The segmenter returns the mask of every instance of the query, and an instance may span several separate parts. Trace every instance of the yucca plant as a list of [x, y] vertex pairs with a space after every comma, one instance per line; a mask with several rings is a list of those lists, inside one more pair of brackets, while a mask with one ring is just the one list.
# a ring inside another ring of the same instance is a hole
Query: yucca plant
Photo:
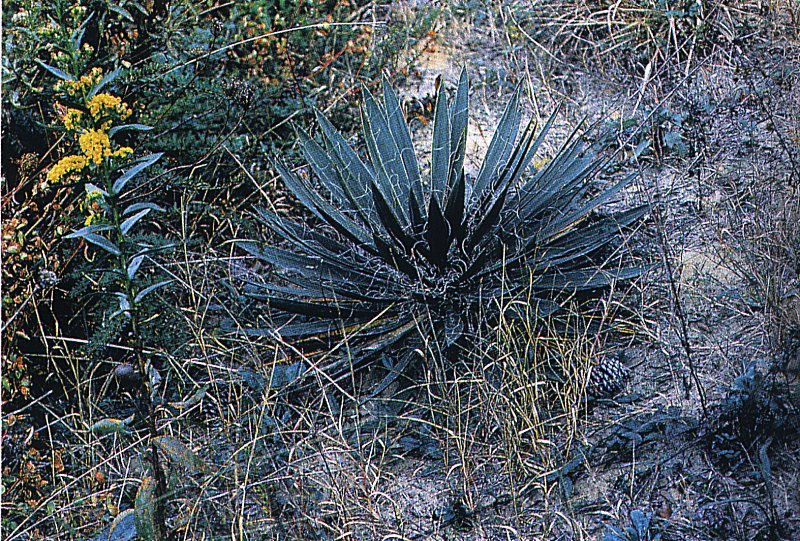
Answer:
[[[456, 351], [500, 310], [502, 300], [526, 292], [531, 311], [544, 319], [558, 310], [560, 297], [605, 288], [616, 280], [628, 279], [642, 272], [640, 267], [619, 267], [618, 258], [599, 260], [597, 253], [618, 247], [618, 234], [646, 214], [645, 206], [598, 218], [589, 216], [624, 187], [630, 177], [597, 194], [591, 181], [603, 165], [573, 131], [556, 155], [540, 168], [529, 166], [554, 120], [554, 114], [538, 132], [533, 120], [521, 132], [520, 91], [515, 92], [502, 116], [477, 176], [472, 178], [464, 172], [469, 102], [467, 74], [463, 70], [451, 104], [443, 85], [439, 85], [434, 114], [430, 175], [423, 175], [415, 155], [408, 126], [396, 95], [384, 79], [382, 105], [365, 89], [362, 118], [369, 163], [362, 160], [324, 116], [317, 112], [323, 145], [298, 128], [302, 151], [315, 177], [298, 175], [279, 162], [275, 165], [287, 187], [321, 224], [311, 227], [260, 208], [257, 216], [280, 241], [272, 244], [243, 240], [238, 245], [275, 271], [265, 281], [248, 280], [244, 289], [249, 297], [266, 302], [266, 325], [248, 329], [249, 334], [276, 337], [309, 355], [323, 354], [327, 376], [335, 381], [379, 359], [394, 375], [405, 370], [419, 351]], [[332, 344], [340, 343], [342, 355], [329, 355]]]

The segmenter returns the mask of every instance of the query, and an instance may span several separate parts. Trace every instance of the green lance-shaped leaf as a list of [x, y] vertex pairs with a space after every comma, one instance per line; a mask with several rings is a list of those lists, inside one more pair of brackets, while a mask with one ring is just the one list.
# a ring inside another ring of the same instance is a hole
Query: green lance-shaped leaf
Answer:
[[138, 255], [131, 259], [126, 270], [127, 275], [129, 280], [133, 280], [137, 272], [144, 260], [146, 256], [144, 255]]
[[145, 541], [154, 541], [156, 529], [155, 518], [156, 480], [151, 476], [146, 476], [142, 481], [136, 495], [134, 513], [134, 518], [137, 534], [137, 539]]
[[120, 229], [123, 235], [127, 235], [129, 231], [134, 225], [152, 210], [148, 208], [146, 208], [141, 210], [137, 213], [129, 217], [122, 222], [120, 226]]
[[108, 317], [111, 319], [113, 319], [119, 315], [123, 314], [129, 317], [131, 308], [129, 296], [124, 292], [118, 292], [120, 291], [114, 293], [118, 298], [118, 309]]
[[172, 283], [175, 280], [166, 280], [149, 286], [143, 289], [135, 296], [134, 301], [136, 304], [142, 300], [149, 294], [156, 290]]
[[95, 95], [106, 86], [112, 82], [118, 76], [121, 71], [121, 68], [116, 68], [116, 69], [106, 74], [90, 91], [88, 95], [89, 99]]
[[73, 234], [67, 236], [67, 238], [82, 238], [91, 243], [107, 251], [113, 255], [117, 256], [121, 254], [119, 247], [108, 239], [100, 235], [93, 233], [85, 232], [79, 235]]
[[119, 255], [121, 250], [112, 242], [98, 233], [108, 231], [113, 229], [113, 226], [109, 224], [98, 224], [84, 227], [64, 236], [67, 238], [81, 238], [106, 250], [114, 255]]
[[193, 472], [202, 472], [206, 471], [206, 466], [203, 460], [195, 453], [184, 444], [175, 438], [167, 436], [160, 436], [153, 440], [159, 449], [172, 461]]
[[127, 432], [130, 424], [134, 421], [134, 416], [132, 415], [127, 418], [122, 420], [114, 418], [109, 418], [98, 421], [89, 427], [89, 432], [96, 435], [105, 435], [113, 433]]
[[143, 124], [134, 123], [130, 124], [126, 124], [112, 127], [108, 132], [109, 137], [112, 137], [118, 133], [125, 131], [148, 131], [153, 129], [153, 127]]
[[83, 23], [71, 33], [70, 38], [73, 50], [77, 51], [81, 49], [81, 48], [87, 25], [94, 18], [90, 16], [84, 19]]
[[73, 76], [57, 68], [44, 63], [37, 59], [36, 62], [42, 67], [57, 77], [63, 80], [74, 81], [75, 79]]
[[156, 204], [149, 202], [141, 202], [132, 204], [125, 208], [122, 213], [124, 215], [128, 215], [143, 209], [149, 209], [158, 212], [164, 212], [164, 209]]
[[163, 156], [163, 152], [155, 154], [149, 155], [143, 158], [139, 162], [124, 173], [115, 181], [112, 187], [112, 191], [114, 194], [118, 194], [122, 191], [129, 181], [145, 169], [149, 167]]
[[98, 233], [100, 232], [112, 230], [113, 226], [109, 224], [99, 224], [97, 225], [92, 225], [84, 227], [69, 234], [64, 237], [67, 238], [83, 238], [87, 234]]

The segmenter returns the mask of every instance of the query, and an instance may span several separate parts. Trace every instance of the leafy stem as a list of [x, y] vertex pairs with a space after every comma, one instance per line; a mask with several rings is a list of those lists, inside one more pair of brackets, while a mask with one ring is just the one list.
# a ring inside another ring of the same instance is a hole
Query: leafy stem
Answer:
[[128, 307], [127, 313], [130, 322], [134, 353], [140, 375], [139, 409], [147, 427], [150, 437], [148, 457], [156, 484], [156, 497], [153, 503], [153, 514], [154, 540], [166, 539], [165, 519], [166, 515], [164, 497], [167, 491], [166, 479], [161, 463], [156, 442], [159, 433], [156, 421], [154, 400], [156, 391], [153, 385], [148, 364], [143, 352], [143, 343], [139, 319], [140, 313], [136, 286], [132, 277], [128, 271], [132, 255], [129, 250], [130, 244], [122, 227], [121, 213], [118, 204], [118, 194], [114, 193], [109, 176], [105, 176], [108, 182], [106, 187], [110, 194], [108, 203], [114, 235], [119, 251], [116, 259], [118, 266], [117, 270], [121, 278], [121, 283]]

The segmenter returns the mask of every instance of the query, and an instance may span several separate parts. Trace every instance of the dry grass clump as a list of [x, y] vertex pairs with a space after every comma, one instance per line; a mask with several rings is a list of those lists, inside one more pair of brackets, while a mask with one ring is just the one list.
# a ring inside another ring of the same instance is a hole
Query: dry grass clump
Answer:
[[645, 82], [657, 74], [679, 69], [688, 75], [695, 62], [713, 52], [726, 51], [726, 56], [740, 44], [758, 34], [767, 25], [772, 31], [783, 32], [784, 25], [779, 22], [786, 15], [794, 26], [800, 18], [797, 6], [790, 1], [730, 0], [709, 3], [697, 1], [667, 2], [656, 0], [628, 0], [610, 3], [591, 0], [561, 0], [557, 2], [509, 3], [502, 14], [510, 40], [526, 40], [555, 66], [561, 63], [560, 59], [576, 56], [585, 60], [598, 60], [599, 66], [631, 68], [643, 75]]
[[763, 182], [752, 183], [741, 197], [729, 199], [727, 211], [730, 216], [748, 216], [737, 230], [729, 229], [729, 235], [724, 240], [726, 249], [723, 256], [727, 266], [746, 284], [750, 291], [750, 305], [764, 312], [764, 320], [771, 348], [778, 358], [776, 368], [787, 371], [794, 379], [800, 370], [800, 348], [800, 202], [796, 188], [779, 183]]
[[[501, 436], [500, 441], [513, 469], [524, 475], [536, 474], [540, 476], [557, 468], [566, 460], [579, 434], [581, 413], [585, 411], [587, 385], [592, 364], [596, 359], [597, 342], [585, 329], [578, 335], [557, 331], [555, 322], [551, 322], [543, 328], [535, 323], [535, 318], [529, 316], [517, 320], [507, 317], [497, 327], [496, 357], [488, 358], [484, 371], [488, 376], [481, 388], [481, 399], [487, 415]], [[577, 324], [583, 316], [574, 313], [569, 317]], [[509, 308], [531, 309], [524, 304]]]

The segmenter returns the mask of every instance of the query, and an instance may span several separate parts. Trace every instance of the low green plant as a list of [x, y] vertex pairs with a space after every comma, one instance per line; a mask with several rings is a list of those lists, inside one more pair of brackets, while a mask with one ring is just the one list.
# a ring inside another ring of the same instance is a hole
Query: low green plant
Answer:
[[389, 380], [408, 369], [421, 351], [455, 355], [483, 325], [497, 317], [503, 300], [527, 291], [526, 309], [542, 319], [560, 311], [559, 299], [584, 295], [640, 274], [643, 267], [622, 265], [612, 253], [618, 249], [618, 234], [647, 214], [645, 205], [600, 217], [591, 214], [626, 187], [632, 176], [596, 192], [592, 180], [605, 166], [573, 131], [553, 158], [528, 173], [529, 166], [555, 119], [553, 115], [537, 133], [534, 119], [521, 132], [520, 90], [512, 96], [489, 146], [482, 167], [474, 179], [464, 171], [468, 118], [468, 80], [462, 71], [452, 104], [443, 85], [439, 87], [434, 115], [430, 176], [423, 176], [412, 145], [409, 129], [394, 91], [384, 80], [382, 105], [365, 89], [362, 119], [370, 162], [365, 163], [323, 115], [316, 114], [323, 133], [323, 146], [298, 129], [304, 155], [317, 181], [277, 163], [276, 167], [290, 192], [323, 225], [311, 228], [261, 208], [257, 215], [285, 247], [248, 240], [238, 242], [242, 248], [275, 271], [268, 280], [247, 280], [244, 291], [250, 298], [267, 303], [260, 322], [245, 332], [289, 342], [295, 350], [327, 360], [321, 365], [334, 382], [378, 360], [390, 370]]
[[786, 391], [775, 378], [762, 372], [756, 364], [750, 364], [725, 390], [725, 396], [714, 408], [713, 428], [710, 432], [710, 445], [713, 455], [720, 464], [731, 469], [755, 461], [750, 457], [768, 441], [786, 439], [796, 428], [796, 420], [792, 415], [792, 408]]
[[697, 122], [691, 115], [685, 115], [669, 110], [661, 104], [651, 109], [644, 110], [641, 115], [608, 120], [605, 124], [601, 138], [605, 143], [612, 144], [616, 141], [626, 141], [626, 151], [630, 153], [632, 158], [644, 163], [652, 161], [659, 164], [669, 157], [684, 158], [692, 154], [692, 150], [688, 144], [689, 138], [688, 126]]

